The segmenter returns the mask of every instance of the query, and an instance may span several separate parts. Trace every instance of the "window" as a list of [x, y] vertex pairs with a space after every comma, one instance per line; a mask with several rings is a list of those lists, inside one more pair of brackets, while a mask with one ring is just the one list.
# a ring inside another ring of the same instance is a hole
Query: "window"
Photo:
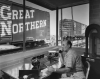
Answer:
[[95, 41], [95, 49], [96, 55], [100, 55], [100, 39], [98, 38], [96, 38]]

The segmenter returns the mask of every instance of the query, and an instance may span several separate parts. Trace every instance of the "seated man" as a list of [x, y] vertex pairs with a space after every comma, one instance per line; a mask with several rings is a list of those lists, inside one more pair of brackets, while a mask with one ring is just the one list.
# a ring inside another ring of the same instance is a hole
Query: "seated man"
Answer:
[[63, 47], [62, 45], [63, 50], [62, 55], [63, 63], [65, 66], [66, 67], [62, 68], [57, 69], [59, 68], [48, 67], [48, 71], [51, 72], [55, 72], [63, 74], [65, 74], [65, 76], [61, 76], [63, 77], [60, 79], [85, 79], [85, 76], [83, 71], [83, 67], [81, 59], [81, 55], [80, 57], [72, 48], [72, 44], [71, 41], [69, 41], [65, 40], [64, 42], [63, 40]]

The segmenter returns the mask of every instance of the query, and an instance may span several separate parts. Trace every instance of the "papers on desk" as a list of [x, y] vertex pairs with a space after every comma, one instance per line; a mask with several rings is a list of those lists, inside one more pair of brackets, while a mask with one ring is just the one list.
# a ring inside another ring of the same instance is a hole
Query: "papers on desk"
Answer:
[[58, 60], [58, 63], [51, 66], [54, 68], [60, 68], [62, 66], [61, 59], [60, 57]]
[[47, 73], [48, 69], [46, 68], [42, 70], [41, 69], [41, 73], [42, 77], [43, 77], [47, 76]]
[[[48, 68], [46, 68], [42, 70], [41, 71], [42, 78], [41, 79], [50, 75], [52, 73], [48, 71]], [[58, 63], [51, 66], [54, 68], [60, 68], [62, 66], [61, 59], [60, 57], [58, 60]]]

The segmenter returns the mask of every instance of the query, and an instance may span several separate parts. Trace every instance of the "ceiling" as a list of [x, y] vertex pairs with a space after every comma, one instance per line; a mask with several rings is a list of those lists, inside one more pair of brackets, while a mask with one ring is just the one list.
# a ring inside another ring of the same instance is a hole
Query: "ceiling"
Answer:
[[46, 8], [50, 10], [56, 10], [58, 8], [59, 9], [68, 7], [80, 5], [89, 3], [89, 0], [26, 0], [32, 3], [34, 3], [38, 5]]

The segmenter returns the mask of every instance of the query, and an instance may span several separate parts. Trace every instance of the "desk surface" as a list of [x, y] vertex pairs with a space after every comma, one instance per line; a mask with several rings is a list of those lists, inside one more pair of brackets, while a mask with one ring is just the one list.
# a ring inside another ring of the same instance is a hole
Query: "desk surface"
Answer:
[[7, 68], [10, 64], [10, 66], [20, 62], [22, 63], [23, 62], [25, 58], [31, 58], [33, 56], [37, 56], [41, 54], [45, 53], [49, 50], [58, 48], [56, 47], [46, 47], [44, 48], [43, 48], [32, 50], [27, 51], [18, 53], [12, 54], [1, 56], [0, 57], [0, 69], [5, 68], [5, 65]]

